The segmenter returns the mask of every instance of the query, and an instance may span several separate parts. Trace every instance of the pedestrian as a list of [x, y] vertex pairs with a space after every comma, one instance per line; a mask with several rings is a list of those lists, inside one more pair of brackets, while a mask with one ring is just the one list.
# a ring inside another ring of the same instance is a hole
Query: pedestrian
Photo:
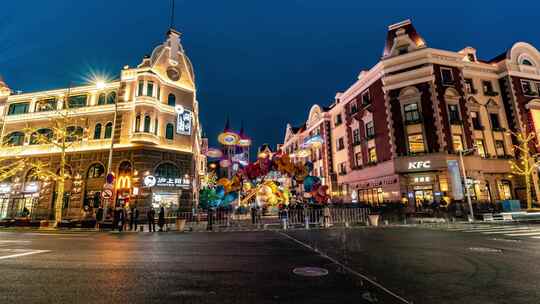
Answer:
[[158, 225], [160, 230], [159, 230], [160, 232], [164, 231], [163, 229], [165, 222], [165, 211], [163, 205], [160, 209], [158, 216]]
[[135, 206], [132, 211], [132, 215], [133, 217], [132, 222], [134, 226], [135, 230], [136, 231], [137, 231], [138, 221], [139, 216], [139, 212], [136, 206]]
[[328, 205], [326, 204], [323, 208], [323, 224], [324, 228], [326, 228], [330, 227], [330, 209]]
[[100, 206], [96, 212], [96, 224], [97, 228], [101, 228], [101, 223], [103, 219], [103, 208], [101, 207]]
[[[134, 219], [134, 212], [133, 208], [130, 208], [129, 213], [129, 230], [132, 231], [133, 231]], [[136, 226], [135, 224], [135, 228], [136, 230]]]
[[253, 200], [251, 204], [251, 216], [252, 224], [256, 224], [256, 222], [257, 208], [256, 210], [257, 205], [256, 200]]
[[124, 227], [125, 221], [125, 212], [123, 208], [122, 207], [118, 207], [118, 216], [119, 232], [122, 232]]
[[119, 214], [118, 209], [114, 209], [113, 214], [113, 220], [111, 228], [112, 232], [113, 231], [118, 228], [119, 216]]
[[155, 232], [155, 211], [153, 208], [149, 208], [151, 209], [147, 212], [147, 218], [149, 227], [149, 231], [151, 232]]

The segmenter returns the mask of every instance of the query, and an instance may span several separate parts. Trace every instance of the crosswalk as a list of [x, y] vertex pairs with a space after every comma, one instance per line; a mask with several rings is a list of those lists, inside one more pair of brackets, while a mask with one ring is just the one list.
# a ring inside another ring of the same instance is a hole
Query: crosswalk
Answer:
[[496, 237], [523, 238], [536, 239], [540, 239], [540, 225], [530, 225], [522, 224], [518, 225], [508, 224], [504, 225], [490, 224], [453, 224], [446, 227], [439, 227], [446, 231], [458, 232], [468, 234], [482, 234], [487, 236]]

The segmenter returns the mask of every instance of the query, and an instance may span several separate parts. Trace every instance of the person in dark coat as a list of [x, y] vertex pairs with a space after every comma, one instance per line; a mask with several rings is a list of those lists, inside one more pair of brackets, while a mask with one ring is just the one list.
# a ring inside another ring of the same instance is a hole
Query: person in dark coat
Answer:
[[134, 224], [135, 231], [137, 231], [138, 221], [139, 216], [139, 212], [136, 206], [135, 206], [132, 211], [132, 220], [133, 226]]
[[152, 232], [152, 231], [155, 232], [155, 211], [153, 208], [149, 208], [151, 209], [147, 212], [148, 226], [149, 224], [149, 231]]
[[114, 231], [117, 227], [118, 229], [119, 217], [119, 213], [118, 209], [114, 209], [113, 214], [113, 220], [111, 230]]
[[[134, 217], [134, 210], [132, 207], [129, 212], [129, 230], [132, 231], [133, 231]], [[136, 226], [135, 227], [136, 229]]]
[[158, 225], [160, 229], [160, 231], [163, 231], [163, 227], [165, 223], [165, 212], [164, 207], [161, 207], [158, 216]]
[[124, 227], [126, 218], [125, 211], [124, 209], [120, 207], [120, 208], [117, 209], [118, 213], [118, 220], [119, 228], [119, 232], [122, 232]]

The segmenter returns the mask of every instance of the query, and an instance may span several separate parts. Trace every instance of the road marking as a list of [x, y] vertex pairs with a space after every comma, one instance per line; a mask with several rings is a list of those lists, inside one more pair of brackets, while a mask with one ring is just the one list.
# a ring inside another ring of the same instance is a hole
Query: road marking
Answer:
[[26, 235], [32, 235], [49, 236], [84, 236], [88, 236], [88, 234], [70, 233], [26, 233]]
[[26, 240], [0, 240], [0, 243], [30, 243], [30, 241]]
[[514, 233], [506, 234], [504, 235], [511, 236], [531, 236], [540, 235], [540, 232], [529, 232], [525, 233]]
[[501, 231], [482, 232], [482, 234], [499, 234], [514, 233], [533, 232], [540, 232], [540, 229], [533, 229], [529, 228], [527, 229], [512, 229]]
[[0, 260], [4, 259], [13, 258], [24, 256], [25, 256], [42, 253], [49, 252], [51, 251], [49, 250], [33, 250], [31, 251], [20, 253], [4, 256], [0, 256]]
[[385, 287], [379, 283], [345, 265], [333, 258], [320, 251], [315, 249], [311, 246], [285, 233], [279, 231], [276, 233], [280, 234], [302, 246], [318, 254], [351, 273], [369, 282], [383, 291], [402, 302], [402, 303], [411, 304], [413, 303], [403, 298]]
[[482, 227], [466, 229], [465, 233], [466, 232], [473, 232], [490, 231], [503, 230], [507, 229], [522, 228], [529, 228], [527, 227], [511, 227], [505, 226], [507, 227]]

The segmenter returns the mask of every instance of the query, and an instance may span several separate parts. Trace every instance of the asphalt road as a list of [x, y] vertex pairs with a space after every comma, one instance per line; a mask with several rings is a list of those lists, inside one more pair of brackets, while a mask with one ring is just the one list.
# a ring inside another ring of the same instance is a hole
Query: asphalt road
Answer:
[[[344, 270], [333, 262], [306, 248], [285, 236], [275, 232], [231, 233], [125, 233], [121, 234], [103, 233], [24, 233], [0, 232], [0, 266], [1, 272], [0, 303], [370, 303], [376, 298], [387, 303], [398, 303], [377, 290], [353, 274]], [[292, 273], [296, 267], [319, 267], [328, 270], [328, 275], [316, 277], [305, 277]]]

